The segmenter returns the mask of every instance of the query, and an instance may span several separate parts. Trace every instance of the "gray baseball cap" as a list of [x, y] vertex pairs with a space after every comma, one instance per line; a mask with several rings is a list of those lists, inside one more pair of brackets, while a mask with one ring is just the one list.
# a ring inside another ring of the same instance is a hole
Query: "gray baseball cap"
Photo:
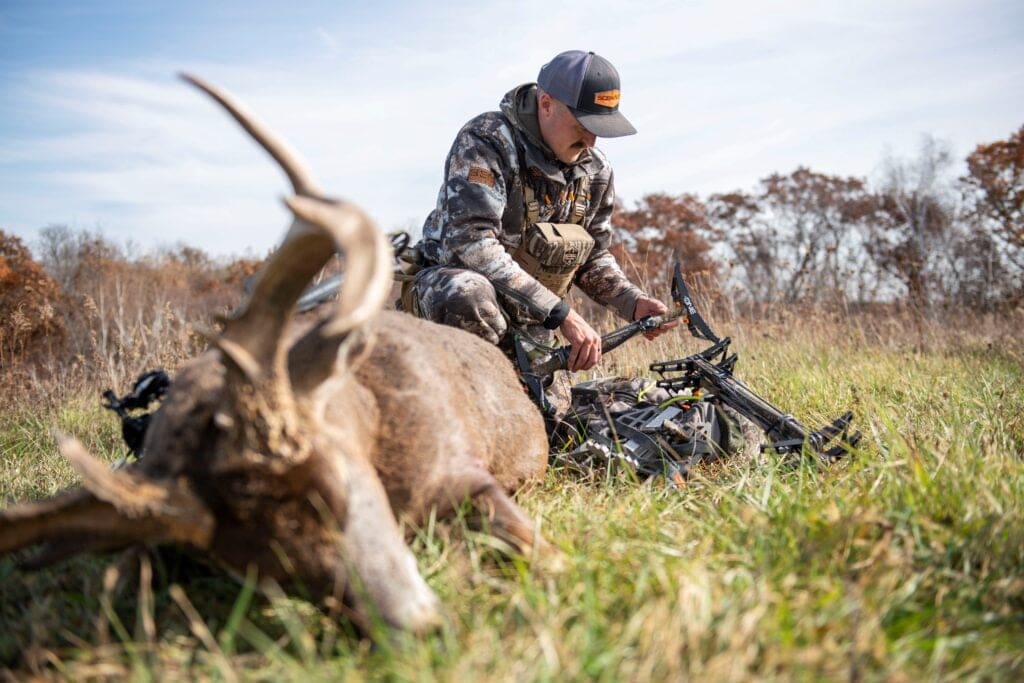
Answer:
[[619, 137], [635, 134], [636, 130], [618, 109], [620, 98], [620, 81], [618, 72], [610, 62], [593, 52], [571, 50], [559, 54], [541, 68], [537, 79], [538, 87], [566, 105], [582, 126], [598, 137]]

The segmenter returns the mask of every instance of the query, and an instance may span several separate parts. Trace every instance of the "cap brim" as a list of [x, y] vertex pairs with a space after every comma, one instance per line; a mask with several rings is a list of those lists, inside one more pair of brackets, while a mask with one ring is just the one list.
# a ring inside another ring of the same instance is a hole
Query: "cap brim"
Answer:
[[591, 133], [598, 137], [610, 138], [634, 135], [637, 131], [619, 111], [598, 114], [575, 110], [574, 115], [578, 122]]

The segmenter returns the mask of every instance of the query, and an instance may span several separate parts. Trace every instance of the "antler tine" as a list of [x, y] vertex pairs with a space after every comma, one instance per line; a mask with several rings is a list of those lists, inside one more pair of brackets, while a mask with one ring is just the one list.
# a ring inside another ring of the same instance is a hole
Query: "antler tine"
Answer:
[[179, 77], [205, 92], [225, 108], [232, 117], [277, 161], [289, 178], [296, 194], [303, 196], [321, 196], [322, 192], [300, 156], [293, 151], [290, 146], [271, 132], [246, 106], [229, 94], [193, 75], [180, 72]]
[[[112, 506], [123, 519], [136, 522], [147, 521], [145, 526], [164, 539], [189, 543], [201, 547], [209, 543], [214, 527], [213, 517], [206, 505], [182, 479], [166, 480], [151, 479], [140, 472], [128, 470], [113, 470], [106, 464], [96, 458], [75, 438], [57, 432], [59, 448], [82, 478], [83, 486], [99, 500]], [[130, 530], [130, 523], [129, 530], [117, 529], [122, 533], [137, 538], [138, 534]]]
[[277, 376], [283, 376], [284, 372], [281, 340], [293, 308], [303, 290], [334, 252], [334, 246], [329, 237], [312, 230], [297, 220], [284, 241], [272, 255], [260, 273], [248, 300], [234, 318], [228, 321], [221, 336], [211, 341], [252, 381], [256, 381], [256, 374], [268, 369]]
[[325, 336], [342, 336], [364, 323], [382, 308], [390, 291], [393, 278], [391, 249], [383, 234], [366, 214], [356, 206], [346, 202], [326, 202], [292, 197], [285, 200], [290, 209], [301, 219], [322, 229], [331, 239], [337, 250], [346, 255], [346, 270], [344, 284], [340, 293], [336, 310], [329, 324], [321, 333]]
[[10, 552], [45, 541], [67, 531], [68, 523], [74, 519], [80, 520], [84, 517], [80, 514], [83, 507], [99, 502], [96, 497], [84, 489], [79, 488], [64, 492], [52, 498], [22, 504], [0, 511], [0, 553]]
[[108, 550], [143, 542], [154, 543], [167, 542], [186, 543], [205, 548], [214, 534], [214, 519], [207, 507], [182, 481], [154, 481], [137, 472], [111, 470], [108, 465], [96, 459], [75, 439], [58, 434], [61, 451], [83, 478], [84, 487], [70, 490], [50, 499], [22, 504], [0, 512], [0, 554], [58, 539], [75, 539], [69, 553], [51, 552], [46, 556], [56, 560], [65, 555], [94, 550]]
[[392, 275], [390, 246], [383, 235], [358, 207], [344, 203], [333, 203], [294, 197], [285, 200], [299, 220], [323, 230], [332, 240], [336, 248], [346, 254], [346, 271], [343, 285], [334, 313], [293, 343], [289, 353], [289, 376], [293, 390], [305, 396], [334, 372], [340, 346], [350, 333], [372, 317], [382, 308], [390, 290]]

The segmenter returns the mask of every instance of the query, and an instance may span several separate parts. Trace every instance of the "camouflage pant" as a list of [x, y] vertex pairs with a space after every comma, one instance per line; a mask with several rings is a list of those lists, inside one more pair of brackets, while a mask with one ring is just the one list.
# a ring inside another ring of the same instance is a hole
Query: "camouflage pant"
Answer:
[[474, 271], [450, 266], [432, 266], [419, 271], [415, 277], [413, 294], [415, 298], [419, 317], [465, 330], [493, 344], [504, 347], [510, 330], [515, 329], [529, 338], [546, 345], [553, 343], [554, 333], [546, 329], [526, 311], [525, 307], [498, 293], [486, 277]]

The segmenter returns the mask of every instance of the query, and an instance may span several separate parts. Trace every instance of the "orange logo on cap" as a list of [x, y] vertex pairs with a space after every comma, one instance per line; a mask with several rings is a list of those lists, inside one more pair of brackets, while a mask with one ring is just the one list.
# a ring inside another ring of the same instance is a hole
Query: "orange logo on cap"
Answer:
[[614, 90], [604, 91], [595, 93], [594, 100], [596, 104], [610, 108], [618, 106], [620, 99], [620, 90]]

